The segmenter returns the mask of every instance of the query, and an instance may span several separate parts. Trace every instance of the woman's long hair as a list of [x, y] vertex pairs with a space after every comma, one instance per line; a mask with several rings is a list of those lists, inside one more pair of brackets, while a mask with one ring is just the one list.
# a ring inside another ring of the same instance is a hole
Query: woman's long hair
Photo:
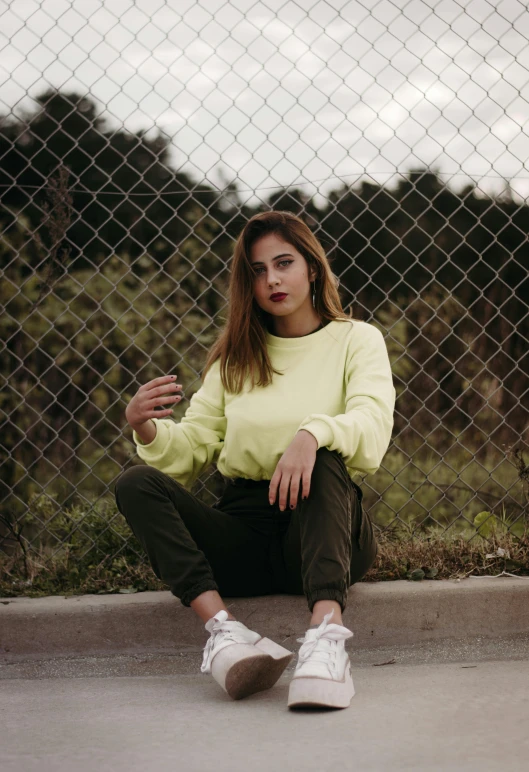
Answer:
[[343, 310], [337, 287], [340, 280], [333, 274], [323, 247], [307, 225], [297, 216], [287, 211], [266, 211], [255, 215], [248, 220], [235, 244], [228, 291], [228, 321], [208, 354], [202, 377], [220, 356], [220, 377], [225, 390], [237, 394], [242, 390], [247, 374], [251, 374], [251, 388], [256, 384], [266, 386], [272, 382], [273, 373], [282, 374], [272, 367], [266, 345], [266, 333], [272, 316], [258, 306], [254, 298], [253, 286], [255, 277], [250, 262], [252, 244], [260, 238], [271, 233], [276, 234], [296, 249], [316, 271], [315, 284], [316, 288], [315, 309], [322, 321], [345, 320], [353, 319], [351, 311], [348, 316]]

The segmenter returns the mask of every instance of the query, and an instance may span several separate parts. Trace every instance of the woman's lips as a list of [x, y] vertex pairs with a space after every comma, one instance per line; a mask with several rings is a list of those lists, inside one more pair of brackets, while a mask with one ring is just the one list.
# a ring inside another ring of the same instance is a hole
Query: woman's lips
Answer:
[[274, 302], [278, 302], [286, 298], [287, 296], [287, 294], [277, 294], [279, 295], [271, 296], [271, 300]]

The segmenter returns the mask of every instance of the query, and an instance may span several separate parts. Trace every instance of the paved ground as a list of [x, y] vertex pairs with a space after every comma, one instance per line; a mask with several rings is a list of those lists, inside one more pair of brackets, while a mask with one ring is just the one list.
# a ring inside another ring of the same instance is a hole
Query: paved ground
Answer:
[[273, 689], [233, 702], [209, 675], [200, 674], [201, 650], [197, 647], [168, 656], [90, 657], [5, 663], [0, 666], [0, 717], [2, 729], [0, 768], [3, 772], [166, 772], [281, 772], [288, 770], [304, 772], [412, 770], [453, 772], [526, 771], [529, 754], [529, 635], [492, 640], [480, 638], [363, 650], [348, 645], [357, 693], [346, 710], [289, 710], [285, 704], [294, 661]]

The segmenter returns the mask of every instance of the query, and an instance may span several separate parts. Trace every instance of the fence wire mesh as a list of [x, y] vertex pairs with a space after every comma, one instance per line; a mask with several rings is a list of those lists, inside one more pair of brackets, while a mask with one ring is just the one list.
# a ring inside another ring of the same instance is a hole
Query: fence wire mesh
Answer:
[[[392, 442], [379, 472], [363, 480], [365, 506], [377, 528], [454, 528], [471, 539], [496, 518], [514, 532], [527, 517], [527, 474], [523, 454], [527, 439], [528, 299], [527, 119], [529, 96], [529, 12], [521, 2], [392, 1], [230, 2], [14, 0], [0, 3], [1, 86], [0, 164], [2, 288], [2, 506], [0, 555], [44, 545], [51, 557], [85, 538], [82, 554], [115, 558], [128, 540], [113, 504], [113, 482], [137, 456], [123, 411], [140, 384], [175, 371], [187, 395], [174, 412], [178, 421], [198, 387], [206, 354], [223, 323], [231, 250], [243, 223], [258, 209], [287, 208], [305, 219], [321, 241], [338, 278], [343, 307], [385, 332], [398, 396]], [[210, 468], [193, 489], [207, 504], [216, 502], [223, 480]]]

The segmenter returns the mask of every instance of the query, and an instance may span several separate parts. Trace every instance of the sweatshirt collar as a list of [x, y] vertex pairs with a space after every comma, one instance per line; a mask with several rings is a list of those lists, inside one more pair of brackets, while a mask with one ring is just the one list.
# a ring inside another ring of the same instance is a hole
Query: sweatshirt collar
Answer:
[[333, 325], [338, 323], [332, 320], [323, 327], [309, 334], [297, 337], [291, 337], [287, 338], [274, 335], [266, 329], [266, 342], [268, 346], [285, 349], [298, 348], [304, 347], [309, 348], [323, 339], [328, 335], [328, 329], [331, 330]]

